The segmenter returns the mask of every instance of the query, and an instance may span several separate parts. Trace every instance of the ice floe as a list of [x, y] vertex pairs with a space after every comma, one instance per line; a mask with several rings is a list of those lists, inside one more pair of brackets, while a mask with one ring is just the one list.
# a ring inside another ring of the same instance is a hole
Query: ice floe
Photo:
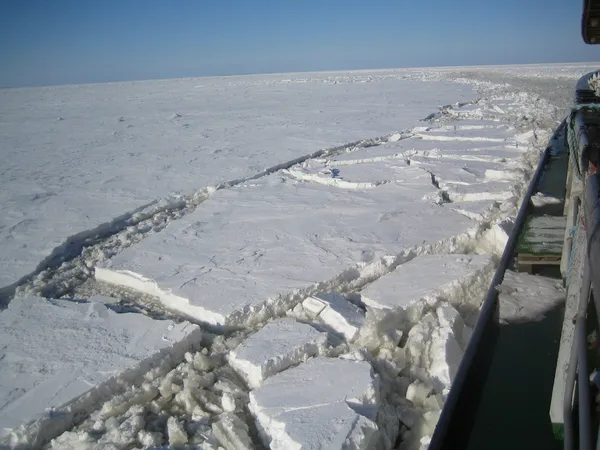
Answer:
[[363, 311], [355, 305], [351, 303], [343, 296], [335, 292], [329, 292], [327, 293], [319, 293], [305, 299], [302, 303], [303, 308], [311, 318], [326, 325], [333, 331], [343, 336], [349, 342], [353, 341], [360, 329], [364, 325], [365, 316]]
[[381, 436], [376, 422], [378, 410], [378, 381], [368, 362], [319, 357], [274, 376], [266, 381], [262, 387], [250, 393], [250, 410], [255, 417], [264, 441], [271, 449], [318, 449], [322, 448], [343, 449], [376, 448]]
[[[387, 183], [374, 189], [349, 191], [313, 183], [302, 183], [279, 176], [273, 175], [245, 185], [217, 192], [196, 211], [172, 223], [164, 230], [127, 249], [109, 261], [96, 267], [96, 278], [110, 283], [127, 286], [158, 297], [166, 307], [215, 326], [240, 326], [265, 314], [272, 315], [292, 308], [298, 295], [307, 295], [338, 285], [351, 276], [350, 269], [358, 276], [356, 265], [373, 262], [386, 255], [395, 255], [412, 248], [443, 243], [469, 231], [476, 224], [464, 216], [438, 203], [437, 190], [426, 176], [406, 186], [400, 183]], [[433, 199], [423, 198], [423, 192], [431, 192]]]
[[229, 354], [229, 363], [244, 379], [252, 390], [261, 386], [265, 379], [277, 373], [301, 362], [316, 354], [326, 345], [327, 335], [319, 332], [309, 325], [301, 323], [288, 318], [274, 320], [249, 337]]
[[483, 255], [438, 254], [420, 256], [406, 263], [401, 265], [392, 272], [380, 278], [366, 287], [361, 293], [361, 299], [368, 307], [377, 309], [390, 310], [400, 309], [408, 311], [417, 307], [415, 319], [420, 317], [420, 309], [442, 298], [452, 302], [456, 296], [463, 295], [467, 298], [472, 296], [464, 295], [466, 289], [472, 289], [479, 284], [485, 286], [494, 264], [490, 256]]
[[0, 341], [4, 344], [0, 354], [0, 443], [10, 445], [22, 443], [35, 446], [72, 426], [77, 420], [139, 379], [150, 369], [172, 359], [176, 361], [182, 358], [184, 353], [200, 343], [201, 333], [199, 326], [184, 322], [178, 324], [169, 320], [157, 321], [140, 314], [127, 313], [118, 314], [99, 302], [80, 302], [68, 300], [51, 300], [39, 298], [17, 298], [11, 302], [8, 308], [0, 313]]

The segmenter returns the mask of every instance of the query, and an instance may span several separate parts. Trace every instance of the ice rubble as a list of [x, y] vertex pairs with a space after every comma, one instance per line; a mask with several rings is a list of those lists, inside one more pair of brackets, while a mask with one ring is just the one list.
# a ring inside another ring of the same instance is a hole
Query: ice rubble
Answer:
[[282, 312], [294, 306], [293, 299], [308, 295], [359, 275], [355, 265], [374, 262], [383, 256], [397, 254], [412, 248], [436, 244], [466, 233], [475, 225], [470, 219], [439, 204], [438, 190], [432, 185], [430, 175], [425, 174], [408, 184], [388, 183], [373, 189], [349, 191], [319, 184], [301, 182], [281, 176], [273, 175], [230, 189], [219, 191], [199, 209], [171, 224], [164, 231], [151, 236], [96, 268], [96, 278], [110, 283], [124, 285], [156, 296], [169, 308], [215, 326], [242, 326], [252, 320]]
[[547, 312], [565, 301], [565, 291], [560, 282], [554, 279], [523, 273], [516, 273], [512, 271], [507, 271], [503, 281], [498, 289], [500, 293], [499, 297], [500, 319], [501, 323], [516, 323], [536, 321], [542, 320]]
[[243, 382], [225, 362], [225, 353], [234, 346], [239, 337], [224, 338], [220, 335], [212, 343], [210, 352], [207, 347], [195, 353], [187, 352], [184, 361], [171, 370], [160, 368], [149, 371], [136, 386], [131, 386], [124, 393], [113, 398], [93, 413], [74, 429], [61, 435], [50, 443], [50, 447], [57, 450], [106, 448], [127, 449], [137, 447], [158, 447], [165, 445], [187, 448], [217, 449], [220, 445], [243, 450], [252, 448], [249, 428], [244, 419], [248, 397]]
[[169, 320], [156, 321], [140, 314], [118, 314], [97, 301], [50, 300], [30, 297], [14, 299], [0, 315], [0, 340], [2, 345], [0, 370], [0, 444], [9, 445], [25, 444], [35, 446], [69, 428], [84, 415], [134, 382], [150, 369], [167, 361], [181, 359], [187, 350], [199, 345], [201, 337], [200, 327], [187, 322], [175, 323]]
[[[360, 299], [367, 307], [366, 320], [354, 344], [355, 348], [367, 349], [371, 354], [372, 361], [382, 377], [385, 400], [394, 407], [403, 426], [402, 436], [405, 448], [418, 448], [421, 439], [431, 434], [468, 341], [475, 316], [493, 273], [494, 263], [490, 255], [435, 254], [419, 256], [399, 266], [392, 272], [367, 285], [360, 293]], [[399, 431], [392, 428], [387, 434], [393, 440]], [[383, 415], [382, 420], [389, 425], [391, 419]], [[467, 325], [461, 315], [468, 321]]]
[[369, 362], [319, 357], [269, 378], [262, 387], [250, 393], [250, 410], [257, 420], [258, 427], [265, 443], [272, 449], [298, 449], [343, 448], [351, 449], [376, 448], [380, 435], [376, 421], [378, 410], [378, 379], [372, 372]]
[[320, 348], [325, 346], [327, 339], [327, 335], [319, 332], [309, 325], [303, 324], [288, 318], [274, 320], [249, 337], [230, 353], [229, 364], [244, 378], [251, 389], [256, 389], [261, 386], [264, 380], [273, 375], [301, 362], [318, 353]]
[[[463, 355], [465, 345], [463, 341], [464, 323], [458, 312], [452, 306], [444, 305], [424, 315], [416, 325], [409, 330], [406, 346], [406, 352], [407, 360], [410, 365], [413, 375], [422, 380], [431, 383], [436, 392], [446, 395], [449, 391], [452, 382], [454, 378]], [[423, 400], [416, 402], [413, 397], [413, 403], [422, 406]]]

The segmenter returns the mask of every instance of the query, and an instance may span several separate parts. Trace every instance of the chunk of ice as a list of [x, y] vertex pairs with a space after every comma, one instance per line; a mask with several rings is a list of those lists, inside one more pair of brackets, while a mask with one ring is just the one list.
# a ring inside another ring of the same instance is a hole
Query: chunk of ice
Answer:
[[318, 353], [320, 347], [325, 346], [327, 339], [326, 334], [319, 332], [312, 327], [288, 318], [273, 320], [256, 333], [250, 336], [230, 354], [229, 363], [246, 381], [251, 389], [255, 389], [261, 386], [265, 379]]
[[259, 430], [270, 449], [309, 449], [376, 448], [380, 437], [380, 433], [376, 423], [377, 411], [378, 383], [368, 362], [318, 357], [296, 367], [278, 374], [267, 380], [262, 387], [250, 393], [250, 410], [257, 419]]
[[224, 448], [235, 450], [250, 450], [254, 448], [254, 446], [249, 435], [249, 430], [247, 424], [234, 414], [230, 413], [224, 413], [218, 418], [220, 419], [212, 424], [212, 430], [214, 436]]
[[336, 332], [342, 335], [350, 342], [355, 338], [359, 330], [364, 325], [365, 316], [363, 311], [355, 305], [346, 300], [343, 296], [335, 292], [317, 294], [304, 300], [302, 304], [306, 311], [330, 327]]
[[[427, 313], [420, 322], [413, 327], [408, 334], [406, 349], [407, 358], [411, 364], [411, 369], [420, 378], [429, 379], [438, 393], [447, 394], [455, 375], [463, 355], [463, 350], [457, 340], [457, 336], [462, 336], [464, 324], [458, 312], [451, 305], [446, 305], [437, 308], [434, 312]], [[421, 402], [425, 399], [420, 395], [415, 394], [415, 398]]]
[[436, 299], [442, 296], [451, 302], [463, 294], [468, 290], [472, 282], [486, 277], [493, 269], [493, 261], [489, 255], [474, 255], [442, 254], [420, 256], [400, 266], [393, 271], [370, 284], [361, 293], [361, 299], [369, 307], [379, 309], [407, 309]]

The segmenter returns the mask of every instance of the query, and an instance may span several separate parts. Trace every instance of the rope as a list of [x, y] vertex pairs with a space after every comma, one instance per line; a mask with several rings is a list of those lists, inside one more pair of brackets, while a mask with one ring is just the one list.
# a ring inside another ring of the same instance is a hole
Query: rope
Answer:
[[577, 151], [578, 145], [575, 128], [575, 119], [578, 112], [582, 110], [600, 110], [600, 104], [596, 103], [592, 103], [588, 104], [584, 104], [573, 107], [566, 120], [566, 135], [570, 158], [572, 163], [576, 170], [575, 173], [580, 180], [584, 179], [584, 174], [579, 160]]

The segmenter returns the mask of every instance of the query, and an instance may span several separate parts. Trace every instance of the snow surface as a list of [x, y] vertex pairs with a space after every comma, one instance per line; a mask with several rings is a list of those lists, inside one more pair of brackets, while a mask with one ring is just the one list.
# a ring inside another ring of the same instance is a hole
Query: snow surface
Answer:
[[410, 183], [386, 183], [374, 189], [360, 190], [351, 196], [348, 190], [272, 175], [253, 182], [217, 192], [196, 211], [170, 224], [163, 232], [152, 235], [96, 268], [96, 278], [102, 281], [123, 285], [157, 296], [167, 307], [214, 326], [241, 326], [259, 312], [268, 308], [276, 311], [290, 309], [295, 295], [301, 293], [310, 294], [323, 282], [332, 283], [346, 271], [360, 263], [369, 263], [387, 255], [393, 255], [418, 246], [432, 245], [467, 232], [475, 223], [445, 206], [437, 204], [438, 190], [431, 183], [431, 176], [421, 170], [416, 180]]
[[377, 413], [378, 382], [368, 362], [319, 357], [268, 379], [262, 387], [250, 393], [250, 409], [255, 417], [265, 443], [272, 449], [297, 449], [346, 448], [350, 449], [375, 448], [379, 438], [378, 427], [376, 423]]
[[169, 320], [156, 321], [139, 314], [118, 314], [99, 302], [79, 302], [67, 300], [50, 300], [39, 298], [16, 298], [0, 316], [0, 340], [3, 346], [0, 357], [0, 444], [14, 445], [22, 441], [32, 444], [47, 439], [55, 430], [72, 425], [78, 415], [96, 407], [123, 389], [123, 385], [133, 381], [168, 356], [179, 360], [187, 350], [200, 344], [201, 328], [187, 322], [176, 324]]
[[256, 389], [261, 386], [265, 379], [277, 373], [301, 362], [318, 353], [320, 348], [325, 346], [327, 339], [327, 335], [319, 332], [309, 325], [303, 324], [286, 318], [272, 321], [239, 345], [229, 356], [229, 363], [246, 381], [251, 389]]
[[361, 299], [368, 307], [387, 310], [401, 309], [407, 311], [415, 309], [419, 312], [428, 304], [434, 303], [441, 297], [451, 302], [457, 296], [480, 280], [485, 283], [494, 268], [494, 264], [491, 257], [486, 255], [460, 255], [454, 254], [442, 255], [426, 255], [418, 257], [400, 266], [392, 272], [380, 278], [369, 285], [361, 292]]
[[499, 298], [500, 316], [501, 323], [517, 323], [538, 321], [543, 319], [546, 313], [565, 301], [566, 293], [560, 280], [522, 273], [516, 273], [512, 271], [507, 271], [502, 284], [497, 288], [500, 292]]
[[362, 310], [338, 293], [334, 292], [319, 293], [305, 299], [302, 303], [303, 308], [313, 320], [315, 319], [320, 323], [327, 325], [331, 330], [343, 336], [348, 342], [352, 342], [361, 328], [364, 324], [365, 316]]
[[135, 82], [0, 90], [0, 146], [3, 160], [0, 177], [0, 288], [10, 286], [37, 269], [51, 255], [70, 251], [68, 243], [123, 227], [123, 222], [140, 210], [157, 209], [157, 200], [175, 193], [189, 196], [205, 188], [255, 175], [268, 168], [320, 150], [370, 138], [377, 138], [407, 127], [442, 104], [473, 98], [472, 87], [448, 82], [427, 82], [404, 79], [404, 72], [392, 74], [368, 74], [354, 73], [257, 76]]

